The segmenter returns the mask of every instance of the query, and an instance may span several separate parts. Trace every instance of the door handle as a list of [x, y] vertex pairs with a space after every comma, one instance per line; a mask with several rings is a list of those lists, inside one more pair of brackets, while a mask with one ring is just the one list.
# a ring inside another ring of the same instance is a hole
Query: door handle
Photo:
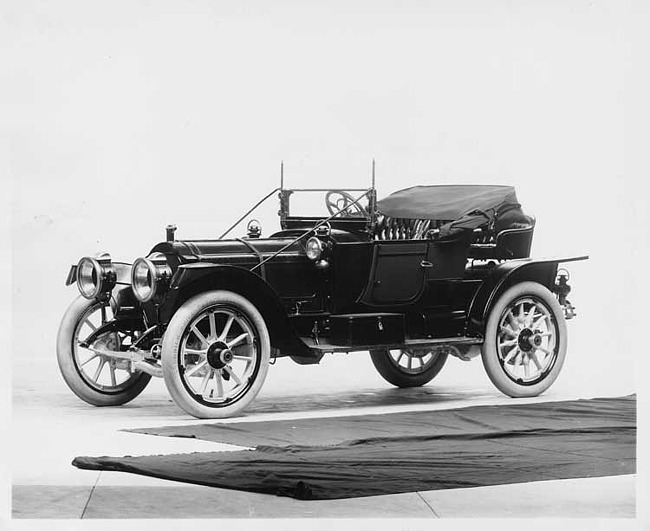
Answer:
[[434, 264], [428, 261], [424, 260], [422, 262], [421, 260], [420, 266], [423, 268], [430, 268], [434, 267]]

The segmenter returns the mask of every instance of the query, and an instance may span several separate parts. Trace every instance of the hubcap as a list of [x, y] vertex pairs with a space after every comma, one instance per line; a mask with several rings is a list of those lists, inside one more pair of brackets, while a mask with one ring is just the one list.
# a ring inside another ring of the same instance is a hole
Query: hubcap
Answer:
[[517, 339], [519, 348], [524, 352], [530, 352], [535, 350], [542, 345], [542, 337], [539, 332], [534, 331], [529, 328], [524, 328], [519, 334]]
[[235, 401], [243, 396], [251, 386], [258, 368], [260, 356], [257, 336], [253, 326], [246, 317], [232, 308], [225, 306], [220, 306], [205, 309], [190, 323], [183, 336], [180, 347], [179, 356], [180, 371], [183, 384], [198, 402], [214, 407], [222, 407]]
[[504, 311], [500, 320], [497, 335], [497, 350], [500, 364], [508, 377], [519, 384], [532, 385], [542, 380], [548, 373], [554, 365], [558, 352], [558, 331], [557, 324], [550, 310], [544, 302], [532, 297], [526, 297], [517, 300], [510, 304]]
[[207, 361], [210, 366], [215, 369], [222, 369], [231, 362], [233, 361], [233, 354], [226, 343], [222, 341], [216, 341], [210, 345], [207, 350]]

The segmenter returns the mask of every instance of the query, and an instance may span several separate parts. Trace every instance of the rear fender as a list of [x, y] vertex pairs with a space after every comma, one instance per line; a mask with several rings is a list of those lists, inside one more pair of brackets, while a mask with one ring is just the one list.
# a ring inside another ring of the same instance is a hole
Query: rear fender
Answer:
[[466, 336], [483, 336], [490, 311], [502, 293], [515, 284], [526, 281], [533, 281], [541, 284], [553, 292], [559, 263], [586, 260], [588, 256], [582, 256], [573, 258], [557, 259], [533, 260], [512, 260], [497, 265], [483, 282], [470, 303], [466, 325]]

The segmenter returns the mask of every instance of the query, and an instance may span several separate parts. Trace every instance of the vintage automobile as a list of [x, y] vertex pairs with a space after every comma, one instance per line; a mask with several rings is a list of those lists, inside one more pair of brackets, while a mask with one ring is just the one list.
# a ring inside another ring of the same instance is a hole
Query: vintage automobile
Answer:
[[[57, 338], [57, 356], [62, 375], [74, 394], [96, 407], [128, 403], [143, 391], [152, 376], [162, 377], [177, 406], [197, 418], [222, 418], [240, 414], [259, 392], [273, 359], [285, 356], [300, 364], [317, 364], [325, 353], [367, 351], [382, 378], [399, 387], [424, 386], [441, 371], [450, 354], [466, 361], [480, 354], [488, 376], [499, 390], [512, 397], [531, 397], [542, 393], [557, 379], [568, 349], [566, 321], [576, 313], [568, 298], [568, 273], [559, 264], [588, 258], [584, 256], [556, 259], [534, 260], [529, 258], [535, 219], [523, 213], [513, 187], [473, 185], [419, 186], [399, 191], [378, 202], [373, 178], [371, 188], [351, 190], [310, 190], [277, 188], [263, 198], [217, 240], [175, 240], [175, 226], [167, 226], [166, 240], [131, 264], [113, 261], [109, 255], [87, 256], [71, 267], [66, 284], [76, 283], [81, 294], [64, 314]], [[249, 220], [245, 237], [225, 238], [252, 212], [277, 192], [279, 199], [280, 230], [263, 239], [259, 221]], [[303, 216], [293, 210], [294, 201], [307, 193], [327, 213]]]

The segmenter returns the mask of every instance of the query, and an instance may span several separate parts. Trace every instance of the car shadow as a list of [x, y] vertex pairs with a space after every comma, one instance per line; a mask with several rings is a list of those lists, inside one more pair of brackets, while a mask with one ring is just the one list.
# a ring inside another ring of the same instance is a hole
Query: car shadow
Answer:
[[[386, 409], [396, 410], [445, 407], [446, 403], [454, 403], [453, 407], [462, 407], [463, 403], [474, 405], [479, 401], [486, 399], [494, 400], [500, 394], [484, 386], [450, 386], [438, 384], [412, 388], [397, 388], [367, 383], [365, 386], [346, 389], [330, 389], [319, 392], [307, 392], [303, 389], [279, 388], [264, 389], [238, 418], [247, 420], [260, 415], [290, 413], [311, 415], [326, 412], [328, 416], [347, 415], [351, 410], [364, 409]], [[32, 386], [20, 385], [13, 388], [13, 407], [16, 420], [57, 411], [80, 418], [99, 417], [115, 420], [122, 419], [132, 421], [152, 419], [162, 422], [170, 421], [207, 422], [197, 420], [185, 413], [175, 405], [161, 381], [152, 381], [149, 388], [132, 402], [119, 407], [105, 407], [99, 408], [84, 403], [66, 389], [62, 382], [49, 382]], [[34, 392], [37, 388], [46, 392]]]
[[494, 397], [496, 394], [479, 388], [470, 388], [460, 389], [456, 387], [425, 386], [413, 388], [371, 388], [359, 390], [323, 393], [297, 394], [288, 393], [271, 396], [260, 395], [246, 410], [245, 415], [294, 412], [315, 412], [327, 410], [339, 410], [344, 411], [353, 408], [368, 408], [422, 406], [442, 405], [448, 402], [471, 400], [482, 398]]

